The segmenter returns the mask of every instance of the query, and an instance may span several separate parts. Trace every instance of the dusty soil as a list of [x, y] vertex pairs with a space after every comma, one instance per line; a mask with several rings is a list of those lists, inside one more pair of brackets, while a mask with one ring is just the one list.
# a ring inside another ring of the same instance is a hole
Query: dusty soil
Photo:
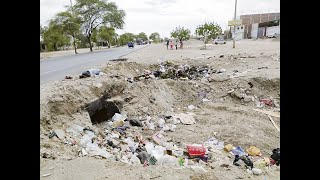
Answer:
[[[78, 151], [82, 149], [77, 144], [72, 146], [64, 143], [56, 137], [52, 138], [47, 137], [55, 129], [65, 129], [75, 124], [84, 127], [89, 127], [99, 134], [103, 133], [104, 123], [92, 125], [89, 114], [84, 107], [91, 102], [106, 94], [120, 107], [122, 113], [127, 113], [129, 118], [138, 118], [145, 119], [148, 114], [156, 125], [158, 120], [168, 114], [175, 114], [185, 112], [191, 112], [195, 114], [196, 123], [191, 125], [177, 124], [176, 131], [163, 133], [168, 140], [183, 148], [189, 143], [203, 144], [209, 137], [213, 136], [226, 144], [231, 144], [247, 149], [251, 144], [259, 148], [264, 157], [269, 157], [274, 148], [280, 147], [280, 134], [270, 121], [267, 115], [251, 110], [254, 108], [268, 110], [276, 112], [280, 111], [280, 41], [264, 40], [245, 40], [237, 42], [236, 49], [232, 49], [232, 43], [228, 41], [227, 45], [208, 45], [206, 50], [202, 50], [203, 46], [201, 41], [191, 40], [185, 43], [185, 49], [167, 50], [165, 45], [152, 45], [123, 57], [129, 60], [122, 62], [111, 62], [101, 65], [101, 69], [105, 74], [101, 76], [82, 79], [76, 78], [69, 80], [58, 81], [40, 86], [40, 143], [41, 147], [40, 154], [40, 179], [184, 179], [280, 179], [280, 168], [275, 166], [263, 169], [263, 173], [259, 176], [249, 174], [245, 168], [232, 165], [234, 157], [229, 153], [222, 150], [217, 150], [211, 153], [215, 160], [206, 164], [197, 163], [182, 167], [165, 165], [158, 165], [145, 167], [141, 164], [134, 165], [108, 159], [104, 159], [85, 156], [80, 158]], [[145, 70], [158, 70], [160, 62], [171, 61], [175, 65], [185, 65], [199, 67], [205, 66], [217, 70], [225, 69], [224, 75], [230, 77], [223, 81], [209, 81], [203, 77], [185, 80], [180, 78], [168, 79], [155, 78], [143, 79], [130, 83], [126, 79], [143, 74]], [[131, 134], [139, 133], [146, 139], [152, 142], [151, 136], [156, 130], [144, 130], [140, 127], [133, 127], [126, 122], [130, 128], [127, 132]], [[274, 107], [264, 106], [260, 107], [258, 101], [263, 98], [270, 98], [274, 103]], [[276, 124], [280, 127], [280, 118], [272, 117]], [[245, 100], [237, 94], [243, 94], [253, 100]], [[195, 109], [190, 111], [187, 107], [194, 104]], [[47, 152], [51, 155], [43, 158], [43, 152]], [[47, 173], [51, 174], [46, 177], [42, 176]], [[204, 97], [210, 101], [203, 101]]]

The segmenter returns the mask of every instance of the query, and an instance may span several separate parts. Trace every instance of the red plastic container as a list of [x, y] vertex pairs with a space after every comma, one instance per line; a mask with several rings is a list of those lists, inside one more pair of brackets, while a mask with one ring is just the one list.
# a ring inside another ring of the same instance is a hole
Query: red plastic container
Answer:
[[188, 145], [185, 146], [187, 146], [187, 150], [190, 156], [204, 156], [206, 152], [206, 148], [203, 145], [199, 144], [192, 144]]

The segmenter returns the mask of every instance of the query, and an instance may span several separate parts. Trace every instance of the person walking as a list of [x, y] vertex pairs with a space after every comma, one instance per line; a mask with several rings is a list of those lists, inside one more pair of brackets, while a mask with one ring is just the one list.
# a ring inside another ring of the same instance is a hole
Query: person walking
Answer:
[[170, 49], [173, 50], [173, 42], [174, 41], [170, 40]]
[[177, 50], [178, 44], [178, 40], [176, 40], [175, 43], [176, 50]]
[[166, 43], [167, 49], [168, 51], [169, 41], [170, 40], [167, 40], [167, 45]]

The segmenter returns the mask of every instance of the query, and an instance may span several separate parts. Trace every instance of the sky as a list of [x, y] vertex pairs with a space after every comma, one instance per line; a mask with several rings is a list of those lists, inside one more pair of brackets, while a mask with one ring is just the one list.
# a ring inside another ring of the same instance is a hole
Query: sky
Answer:
[[[158, 32], [161, 37], [170, 37], [170, 32], [180, 25], [191, 30], [193, 35], [197, 26], [206, 22], [214, 22], [220, 25], [223, 30], [227, 29], [228, 20], [232, 20], [234, 16], [235, 0], [108, 0], [111, 1], [116, 2], [119, 8], [124, 10], [126, 13], [124, 29], [120, 30], [116, 30], [118, 34], [129, 32], [136, 34], [144, 31], [148, 36], [154, 32]], [[237, 16], [243, 14], [267, 13], [272, 12], [280, 12], [280, 0], [237, 0]], [[40, 25], [48, 25], [49, 20], [55, 16], [59, 12], [66, 10], [65, 6], [70, 4], [70, 0], [40, 0]], [[75, 0], [72, 0], [74, 5]]]

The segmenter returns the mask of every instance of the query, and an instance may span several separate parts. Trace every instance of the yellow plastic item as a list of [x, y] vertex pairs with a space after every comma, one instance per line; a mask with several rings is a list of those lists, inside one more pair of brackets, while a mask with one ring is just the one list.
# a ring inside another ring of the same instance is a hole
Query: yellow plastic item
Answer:
[[256, 156], [261, 155], [261, 153], [259, 149], [254, 146], [251, 146], [246, 150], [249, 155], [252, 156]]
[[264, 159], [261, 159], [257, 160], [257, 161], [253, 163], [255, 168], [264, 169], [262, 168], [266, 167], [266, 163]]
[[227, 144], [226, 146], [225, 144], [224, 150], [228, 152], [230, 152], [233, 148], [234, 146], [231, 144]]
[[124, 125], [124, 121], [122, 120], [116, 120], [118, 121], [114, 121], [112, 125], [115, 129], [116, 128]]

